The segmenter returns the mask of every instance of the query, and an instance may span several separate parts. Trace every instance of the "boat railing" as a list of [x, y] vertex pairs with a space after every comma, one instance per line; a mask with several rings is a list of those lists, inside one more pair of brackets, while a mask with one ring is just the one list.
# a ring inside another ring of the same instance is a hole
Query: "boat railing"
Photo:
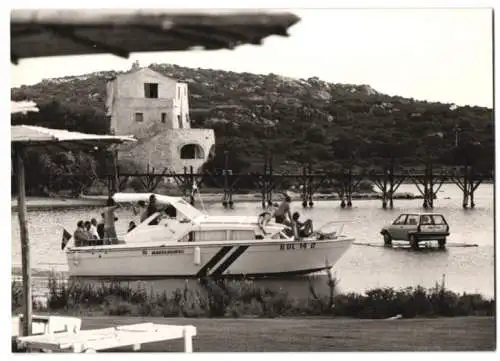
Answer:
[[347, 223], [351, 223], [354, 221], [346, 220], [337, 220], [333, 221], [330, 221], [324, 224], [316, 230], [316, 232], [325, 235], [333, 236], [340, 237], [338, 236], [343, 236], [343, 232], [345, 224]]

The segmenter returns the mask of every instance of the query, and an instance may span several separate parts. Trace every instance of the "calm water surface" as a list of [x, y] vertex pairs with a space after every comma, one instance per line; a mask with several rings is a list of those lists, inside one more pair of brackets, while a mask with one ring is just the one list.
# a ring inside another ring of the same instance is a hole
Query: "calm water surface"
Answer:
[[[431, 288], [445, 276], [447, 287], [455, 291], [479, 292], [486, 296], [494, 296], [494, 208], [493, 185], [480, 185], [475, 194], [476, 209], [464, 211], [461, 207], [461, 192], [457, 186], [450, 184], [442, 187], [434, 206], [434, 211], [444, 214], [452, 228], [446, 251], [438, 250], [435, 246], [414, 252], [405, 245], [384, 248], [379, 231], [383, 225], [389, 223], [403, 211], [421, 212], [422, 200], [396, 200], [394, 210], [382, 210], [380, 200], [355, 201], [351, 209], [340, 209], [338, 201], [316, 201], [313, 209], [303, 209], [298, 201], [292, 205], [305, 217], [310, 218], [318, 225], [337, 219], [349, 220], [344, 229], [346, 233], [356, 238], [356, 242], [332, 269], [340, 281], [339, 288], [345, 292], [353, 291], [361, 292], [370, 288], [387, 286], [396, 288], [420, 285]], [[78, 219], [86, 220], [99, 215], [99, 208], [71, 209], [43, 211], [30, 211], [28, 215], [33, 269], [67, 271], [65, 254], [60, 248], [62, 226], [73, 232]], [[225, 210], [219, 203], [205, 205], [209, 214], [224, 214], [245, 215], [258, 214], [261, 210], [259, 202], [236, 203], [234, 210]], [[308, 292], [307, 283], [302, 277], [293, 279], [260, 281], [267, 285], [281, 287], [292, 293]], [[21, 264], [21, 255], [17, 213], [12, 213], [12, 262], [14, 266]], [[154, 280], [147, 283], [156, 290], [168, 290], [183, 285], [183, 280]], [[119, 210], [117, 226], [118, 233], [125, 232], [128, 222], [134, 218], [131, 210]], [[315, 276], [314, 281], [319, 291], [326, 290], [325, 279]], [[403, 184], [398, 191], [417, 193], [415, 186]]]

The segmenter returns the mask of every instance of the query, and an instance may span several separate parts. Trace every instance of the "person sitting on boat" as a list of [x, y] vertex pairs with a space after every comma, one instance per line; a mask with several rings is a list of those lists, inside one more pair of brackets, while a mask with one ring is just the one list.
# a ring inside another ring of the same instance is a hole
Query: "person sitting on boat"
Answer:
[[117, 244], [118, 242], [115, 225], [115, 221], [118, 220], [114, 213], [116, 209], [120, 207], [120, 206], [116, 204], [112, 198], [109, 198], [107, 202], [107, 206], [103, 212], [104, 216], [104, 231], [103, 244]]
[[94, 218], [93, 217], [90, 221], [90, 232], [97, 241], [99, 241], [101, 238], [97, 229], [98, 223], [97, 225], [97, 220]]
[[306, 237], [310, 236], [313, 232], [313, 228], [312, 221], [311, 219], [307, 219], [306, 221], [302, 222], [301, 223], [299, 219], [300, 217], [300, 213], [298, 212], [294, 212], [292, 216], [293, 221], [292, 226], [293, 228], [293, 226], [297, 227], [297, 229], [299, 237]]
[[169, 204], [164, 210], [165, 214], [170, 218], [175, 219], [177, 216], [177, 209], [173, 206]]
[[265, 229], [265, 228], [272, 218], [273, 214], [269, 211], [267, 210], [258, 215], [258, 226], [259, 228], [262, 232], [265, 235], [269, 234]]
[[86, 235], [88, 245], [96, 245], [97, 241], [97, 237], [94, 236], [91, 231], [91, 222], [89, 221], [85, 221], [84, 223], [85, 237]]
[[290, 206], [291, 202], [291, 198], [287, 195], [285, 195], [284, 201], [281, 203], [279, 207], [275, 210], [273, 215], [276, 223], [284, 224], [287, 219], [287, 217], [290, 222], [292, 220]]
[[[167, 225], [169, 220], [175, 220], [177, 217], [177, 210], [174, 206], [170, 205], [167, 205], [167, 206], [157, 210], [158, 213], [159, 211], [159, 216], [153, 221], [148, 224], [162, 224]], [[182, 223], [184, 222], [181, 218], [180, 222]]]
[[81, 220], [77, 222], [77, 227], [73, 235], [75, 247], [79, 247], [86, 246], [88, 242], [87, 235], [84, 226], [84, 221]]

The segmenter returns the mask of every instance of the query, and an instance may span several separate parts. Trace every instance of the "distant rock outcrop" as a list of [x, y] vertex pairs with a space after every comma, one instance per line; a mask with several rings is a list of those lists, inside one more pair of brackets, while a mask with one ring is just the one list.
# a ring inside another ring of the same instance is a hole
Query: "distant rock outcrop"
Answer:
[[[231, 149], [232, 168], [259, 169], [266, 149], [272, 149], [277, 167], [292, 168], [303, 162], [313, 162], [315, 166], [330, 169], [347, 163], [365, 166], [378, 164], [392, 152], [397, 152], [390, 145], [398, 146], [397, 154], [408, 163], [420, 163], [426, 146], [427, 134], [441, 132], [444, 136], [430, 148], [440, 162], [451, 162], [449, 154], [456, 144], [456, 129], [460, 129], [459, 144], [464, 144], [473, 138], [484, 146], [494, 149], [493, 110], [481, 107], [457, 107], [452, 104], [421, 101], [383, 94], [366, 85], [328, 83], [316, 77], [298, 79], [272, 74], [265, 75], [208, 69], [195, 69], [168, 64], [151, 64], [149, 68], [188, 84], [192, 127], [210, 127], [215, 129], [217, 148], [214, 166], [223, 165], [221, 149]], [[118, 73], [114, 71], [102, 71], [96, 73], [45, 80], [35, 85], [11, 89], [11, 100], [33, 100], [40, 105], [41, 114], [53, 114], [48, 116], [56, 127], [106, 132], [105, 103], [105, 81]]]

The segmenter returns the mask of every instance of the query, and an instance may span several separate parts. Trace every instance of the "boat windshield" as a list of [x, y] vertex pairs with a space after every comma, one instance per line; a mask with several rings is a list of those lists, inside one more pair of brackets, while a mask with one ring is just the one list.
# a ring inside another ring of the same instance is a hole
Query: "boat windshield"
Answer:
[[198, 217], [203, 215], [203, 213], [191, 205], [183, 199], [182, 198], [178, 198], [173, 202], [169, 202], [169, 204], [176, 208], [178, 211], [191, 220], [193, 220], [197, 218]]
[[[203, 213], [191, 205], [183, 199], [179, 197], [173, 197], [162, 195], [155, 194], [156, 202], [159, 205], [170, 205], [183, 215], [190, 220], [193, 220], [203, 215]], [[116, 193], [112, 198], [118, 203], [133, 203], [141, 201], [148, 202], [150, 197], [153, 193]]]

